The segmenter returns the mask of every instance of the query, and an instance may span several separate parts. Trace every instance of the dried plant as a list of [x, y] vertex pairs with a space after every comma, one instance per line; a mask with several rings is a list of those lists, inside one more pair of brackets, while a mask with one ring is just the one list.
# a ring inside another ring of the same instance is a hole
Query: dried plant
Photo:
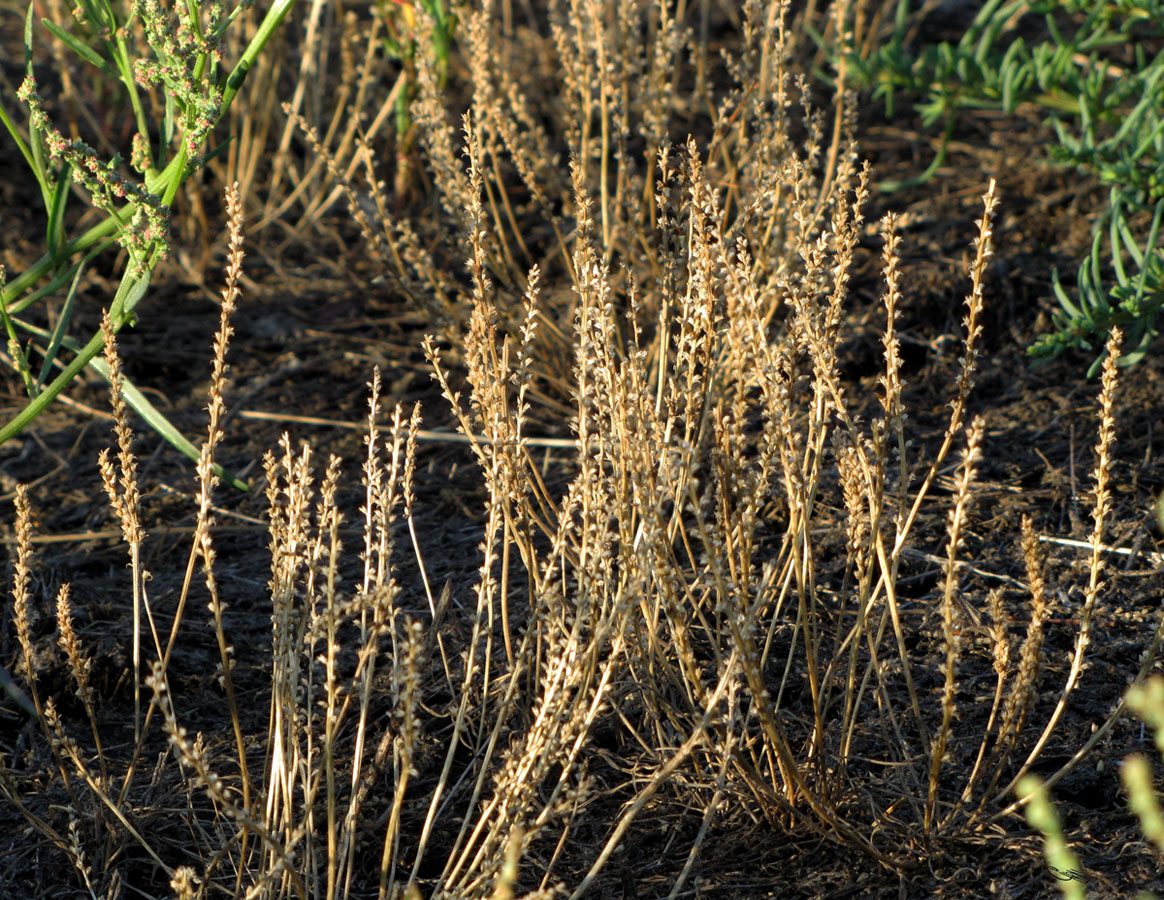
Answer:
[[[299, 241], [343, 196], [377, 275], [424, 317], [430, 372], [477, 466], [476, 556], [441, 587], [427, 562], [442, 551], [418, 525], [425, 502], [420, 406], [385, 409], [380, 370], [372, 371], [361, 475], [286, 436], [262, 459], [270, 555], [265, 596], [246, 611], [270, 616], [270, 648], [262, 650], [264, 724], [241, 691], [222, 559], [234, 550], [213, 531], [232, 314], [243, 290], [243, 210], [238, 189], [227, 193], [228, 251], [191, 543], [168, 637], [153, 627], [138, 476], [112, 335], [107, 343], [118, 454], [100, 465], [130, 555], [133, 686], [153, 691], [128, 751], [109, 740], [67, 587], [55, 595], [60, 663], [80, 704], [77, 728], [45, 686], [31, 545], [32, 515], [26, 491], [17, 491], [14, 598], [20, 676], [41, 723], [57, 807], [29, 796], [10, 767], [1, 771], [0, 789], [70, 862], [84, 885], [126, 846], [149, 858], [157, 890], [185, 898], [482, 898], [603, 893], [618, 849], [655, 818], [679, 810], [693, 822], [671, 893], [685, 889], [719, 826], [747, 821], [781, 835], [808, 831], [900, 872], [948, 840], [982, 835], [1013, 810], [1017, 782], [1056, 742], [1085, 670], [1106, 575], [1102, 539], [1110, 525], [1118, 334], [1112, 335], [1102, 388], [1090, 570], [1071, 667], [1060, 683], [1044, 648], [1052, 600], [1035, 524], [1024, 518], [1014, 542], [1025, 590], [975, 594], [964, 568], [976, 553], [977, 474], [992, 447], [982, 419], [970, 415], [999, 192], [988, 182], [969, 264], [960, 356], [949, 374], [949, 414], [927, 445], [912, 428], [898, 322], [908, 276], [896, 217], [883, 218], [882, 359], [875, 397], [857, 397], [841, 360], [851, 282], [860, 264], [871, 173], [854, 152], [852, 103], [841, 71], [832, 108], [818, 112], [793, 70], [789, 4], [742, 4], [738, 53], [719, 60], [676, 3], [549, 3], [544, 33], [513, 28], [511, 4], [448, 7], [458, 22], [450, 66], [426, 51], [443, 4], [409, 4], [408, 129], [415, 127], [415, 195], [377, 169], [382, 128], [402, 127], [373, 75], [376, 41], [317, 2], [306, 10], [296, 92], [268, 133], [281, 135], [263, 211], [246, 233], [282, 226]], [[172, 661], [198, 627], [185, 610], [205, 593], [224, 740], [189, 733], [192, 701]], [[161, 811], [131, 814], [148, 759], [160, 753], [151, 782], [184, 797]], [[848, 43], [866, 39], [862, 10], [843, 3], [828, 11], [827, 28]], [[907, 559], [933, 551], [940, 576], [922, 597], [907, 587]], [[570, 432], [555, 463], [533, 456], [541, 428]], [[981, 703], [959, 694], [971, 666], [993, 685]], [[330, 109], [312, 74], [342, 87]], [[675, 110], [708, 109], [706, 128]], [[259, 171], [236, 159], [243, 185]]]

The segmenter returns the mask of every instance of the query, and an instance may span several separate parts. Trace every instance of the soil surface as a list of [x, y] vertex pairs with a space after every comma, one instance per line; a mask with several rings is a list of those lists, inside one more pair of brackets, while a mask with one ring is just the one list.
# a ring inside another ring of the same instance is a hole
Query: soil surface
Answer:
[[[986, 330], [969, 412], [985, 416], [986, 436], [966, 550], [968, 596], [1026, 579], [1016, 538], [1019, 517], [1030, 514], [1045, 543], [1052, 597], [1046, 685], [1061, 684], [1076, 631], [1087, 571], [1088, 540], [1098, 384], [1084, 375], [1091, 358], [1073, 354], [1032, 369], [1024, 349], [1050, 324], [1052, 270], [1072, 277], [1107, 192], [1101, 185], [1041, 161], [1047, 134], [1033, 114], [1010, 119], [984, 112], [963, 117], [944, 169], [929, 184], [872, 197], [841, 352], [849, 396], [874, 398], [881, 357], [879, 217], [888, 209], [903, 214], [901, 334], [905, 353], [906, 402], [918, 446], [940, 440], [959, 357], [966, 269], [987, 180], [996, 178], [1001, 197], [986, 297]], [[226, 434], [218, 460], [254, 489], [218, 489], [219, 580], [225, 587], [251, 735], [261, 736], [267, 727], [262, 656], [270, 637], [265, 595], [268, 561], [261, 459], [283, 435], [312, 444], [320, 461], [334, 452], [348, 461], [340, 502], [354, 523], [362, 494], [358, 470], [370, 374], [380, 366], [388, 404], [422, 402], [426, 429], [453, 431], [453, 417], [435, 389], [420, 347], [426, 321], [337, 252], [355, 232], [337, 208], [334, 245], [321, 254], [294, 242], [247, 253], [243, 299], [234, 326]], [[94, 659], [94, 683], [109, 723], [133, 721], [124, 550], [101, 488], [96, 455], [111, 443], [106, 394], [102, 382], [86, 375], [32, 427], [0, 448], [0, 508], [9, 523], [13, 484], [31, 484], [39, 544], [38, 596], [51, 599], [61, 581], [71, 582], [80, 635]], [[1041, 840], [1016, 816], [1005, 817], [973, 840], [940, 844], [910, 872], [894, 873], [816, 836], [792, 839], [748, 818], [724, 816], [706, 838], [696, 869], [703, 874], [682, 895], [713, 898], [980, 897], [1037, 898], [1056, 894], [1056, 880], [1042, 859]], [[1164, 382], [1164, 360], [1153, 355], [1123, 374], [1116, 398], [1114, 492], [1105, 579], [1087, 670], [1038, 772], [1049, 776], [1107, 718], [1152, 641], [1161, 620], [1161, 538], [1152, 511], [1164, 474], [1154, 448]], [[192, 440], [202, 436], [220, 265], [210, 264], [203, 283], [172, 262], [160, 272], [137, 327], [125, 330], [119, 342], [128, 374]], [[1153, 753], [1136, 720], [1117, 725], [1053, 791], [1067, 836], [1086, 871], [1090, 897], [1130, 897], [1142, 889], [1164, 891], [1164, 869], [1129, 812], [1119, 782], [1120, 761], [1133, 751]], [[476, 577], [481, 480], [469, 452], [454, 442], [423, 443], [416, 506], [433, 582], [467, 594]], [[161, 630], [185, 570], [195, 488], [194, 466], [142, 426], [138, 436], [153, 601]], [[609, 864], [593, 896], [635, 898], [664, 897], [682, 866], [697, 821], [677, 823], [663, 812], [638, 820], [626, 860]], [[9, 804], [0, 803], [0, 897], [83, 897], [73, 872]], [[194, 615], [172, 670], [190, 733], [202, 730], [210, 746], [228, 740], [213, 679], [214, 635]], [[889, 124], [874, 103], [864, 105], [860, 149], [879, 179], [906, 179], [928, 166], [937, 138], [904, 116]], [[22, 213], [35, 207], [17, 157], [0, 151], [0, 260], [15, 273], [32, 258], [41, 223]], [[0, 694], [0, 749], [11, 762], [43, 751], [40, 729]], [[944, 545], [944, 507], [918, 531], [917, 599], [932, 590]], [[81, 286], [79, 330], [92, 328], [115, 286], [94, 272]], [[8, 372], [0, 383], [0, 418], [8, 419], [24, 402], [19, 380]], [[12, 673], [18, 652], [7, 601], [0, 660]], [[562, 880], [576, 884], [592, 853], [567, 853]], [[538, 426], [546, 437], [570, 437], [565, 421], [542, 409]], [[994, 687], [989, 669], [964, 676], [963, 690], [987, 695]], [[54, 621], [46, 604], [36, 625], [39, 638], [51, 642]], [[1033, 719], [1044, 721], [1056, 698], [1042, 698]], [[424, 610], [423, 595], [406, 593], [401, 604]], [[64, 673], [44, 690], [66, 696]], [[981, 727], [969, 711], [958, 729]], [[154, 803], [187, 803], [183, 796], [162, 796]]]

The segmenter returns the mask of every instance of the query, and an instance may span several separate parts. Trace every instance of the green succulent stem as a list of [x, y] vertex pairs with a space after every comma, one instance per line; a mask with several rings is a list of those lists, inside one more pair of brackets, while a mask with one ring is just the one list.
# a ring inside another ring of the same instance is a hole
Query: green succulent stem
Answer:
[[[109, 0], [80, 0], [79, 9], [94, 36], [94, 47], [55, 23], [43, 22], [47, 30], [81, 58], [118, 83], [125, 90], [141, 143], [143, 181], [136, 188], [115, 174], [119, 158], [107, 163], [96, 159], [93, 150], [66, 140], [52, 129], [35, 96], [32, 75], [33, 10], [30, 5], [25, 25], [25, 54], [29, 93], [20, 95], [30, 103], [29, 140], [25, 141], [11, 113], [0, 103], [0, 124], [15, 144], [38, 182], [47, 212], [46, 253], [0, 288], [0, 316], [13, 358], [31, 401], [0, 428], [0, 444], [27, 428], [88, 364], [100, 369], [101, 334], [95, 333], [83, 345], [62, 333], [52, 333], [39, 379], [33, 378], [26, 352], [20, 346], [18, 330], [45, 337], [43, 331], [17, 318], [23, 311], [52, 295], [76, 278], [85, 262], [115, 242], [125, 243], [129, 258], [109, 312], [116, 332], [135, 321], [138, 305], [148, 288], [152, 272], [165, 254], [164, 212], [170, 209], [181, 186], [205, 161], [201, 151], [218, 122], [227, 114], [250, 69], [291, 10], [296, 0], [276, 0], [267, 10], [241, 56], [227, 74], [214, 75], [210, 53], [199, 51], [187, 60], [170, 60], [161, 43], [151, 45], [159, 61], [187, 65], [189, 83], [203, 94], [183, 93], [164, 87], [169, 92], [164, 122], [151, 122], [137, 84], [142, 72]], [[76, 168], [66, 155], [53, 170], [46, 149], [47, 140], [55, 153], [82, 153], [91, 174], [80, 173], [104, 218], [71, 240], [64, 231], [64, 210]], [[189, 458], [197, 460], [198, 451], [130, 384], [125, 398], [153, 427]], [[196, 0], [185, 0], [183, 22], [196, 46], [207, 49], [202, 22], [203, 6]], [[44, 384], [60, 347], [73, 350], [73, 356], [49, 383]], [[214, 40], [237, 18], [241, 5], [220, 19], [213, 12]], [[154, 217], [140, 239], [133, 239], [128, 229], [142, 213]], [[144, 21], [146, 40], [163, 31], [165, 23]], [[159, 171], [149, 136], [161, 134]], [[170, 78], [163, 68], [144, 72], [145, 79]], [[173, 157], [164, 159], [167, 144], [176, 138]], [[128, 195], [128, 202], [112, 202]]]

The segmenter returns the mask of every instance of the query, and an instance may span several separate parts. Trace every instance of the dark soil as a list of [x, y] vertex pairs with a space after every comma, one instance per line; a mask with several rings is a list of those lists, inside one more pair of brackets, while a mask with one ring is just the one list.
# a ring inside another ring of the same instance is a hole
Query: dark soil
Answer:
[[[967, 262], [988, 178], [997, 178], [1002, 199], [987, 292], [986, 332], [970, 413], [986, 416], [986, 437], [970, 536], [962, 557], [976, 566], [964, 585], [968, 597], [1025, 576], [1016, 539], [1019, 516], [1031, 515], [1040, 534], [1086, 541], [1098, 384], [1084, 376], [1091, 359], [1073, 354], [1031, 369], [1024, 348], [1050, 324], [1052, 270], [1073, 274], [1107, 189], [1041, 161], [1046, 134], [1036, 120], [983, 113], [964, 117], [945, 169], [931, 183], [871, 200], [842, 357], [850, 397], [873, 399], [880, 363], [880, 244], [874, 223], [890, 208], [904, 215], [902, 332], [913, 437], [921, 445], [939, 440], [959, 356]], [[419, 345], [426, 323], [385, 288], [348, 269], [313, 260], [309, 248], [291, 246], [276, 266], [252, 251], [231, 351], [230, 417], [218, 461], [254, 487], [249, 493], [219, 489], [219, 579], [227, 591], [229, 627], [238, 651], [238, 677], [256, 741], [267, 728], [262, 664], [269, 628], [264, 602], [268, 563], [260, 459], [284, 434], [313, 443], [317, 460], [335, 452], [349, 461], [341, 504], [354, 522], [360, 499], [361, 433], [292, 417], [362, 423], [372, 366], [381, 366], [388, 404], [423, 402], [426, 428], [452, 431], [452, 416], [434, 388]], [[48, 602], [62, 581], [71, 582], [80, 635], [95, 661], [94, 680], [113, 743], [131, 741], [132, 703], [124, 549], [101, 490], [95, 458], [110, 441], [103, 384], [87, 377], [25, 432], [0, 449], [0, 503], [9, 522], [13, 484], [31, 484], [40, 540], [37, 594], [46, 600], [35, 628], [47, 647], [55, 628]], [[910, 872], [895, 873], [813, 834], [793, 838], [744, 816], [726, 814], [707, 837], [685, 896], [729, 898], [983, 897], [1037, 898], [1056, 893], [1037, 838], [1019, 817], [1006, 817], [971, 840], [939, 844]], [[1162, 541], [1151, 511], [1164, 474], [1155, 454], [1164, 362], [1151, 356], [1123, 374], [1117, 398], [1113, 510], [1107, 544], [1132, 551], [1109, 557], [1088, 669], [1038, 773], [1049, 776], [1104, 720], [1127, 685], [1160, 623], [1161, 566], [1151, 560]], [[1164, 886], [1161, 864], [1128, 811], [1118, 777], [1120, 760], [1133, 751], [1151, 752], [1137, 721], [1119, 723], [1053, 792], [1066, 832], [1085, 869], [1091, 897], [1125, 897]], [[195, 441], [202, 433], [219, 269], [209, 267], [206, 284], [190, 284], [174, 265], [161, 272], [139, 324], [119, 340], [129, 376]], [[432, 582], [466, 595], [476, 577], [480, 479], [469, 453], [454, 443], [421, 446], [417, 529], [429, 547]], [[193, 466], [143, 427], [139, 434], [153, 605], [163, 631], [185, 567], [195, 488]], [[593, 896], [653, 899], [669, 892], [699, 822], [662, 809], [639, 819], [627, 853], [610, 864]], [[0, 803], [0, 897], [83, 897], [65, 857], [40, 839], [11, 805]], [[187, 636], [170, 669], [189, 731], [204, 731], [210, 744], [229, 740], [213, 675], [216, 650], [201, 608], [187, 615]], [[1047, 543], [1053, 606], [1048, 636], [1049, 684], [1062, 683], [1086, 578], [1086, 549]], [[905, 117], [888, 124], [870, 104], [863, 117], [861, 150], [879, 179], [909, 178], [929, 164], [936, 139]], [[34, 207], [14, 155], [0, 152], [0, 261], [18, 273], [36, 251], [27, 238], [42, 226], [21, 212]], [[43, 754], [43, 736], [17, 707], [0, 694], [0, 750], [13, 767]], [[593, 845], [575, 839], [558, 868], [566, 884], [577, 883], [603, 838], [596, 830]], [[164, 831], [164, 810], [188, 800], [161, 793], [134, 799], [145, 823]], [[84, 286], [82, 327], [91, 327], [113, 287], [95, 276]], [[944, 512], [936, 509], [915, 545], [926, 554], [943, 553]], [[0, 418], [8, 419], [23, 403], [19, 381], [9, 373], [0, 387]], [[14, 672], [17, 654], [9, 601], [0, 635], [0, 662]], [[994, 689], [989, 671], [963, 676], [968, 700]], [[929, 592], [939, 567], [919, 556], [917, 598]], [[41, 690], [66, 703], [66, 679], [48, 674]], [[545, 414], [547, 436], [568, 437], [566, 425]], [[980, 724], [969, 711], [959, 725], [970, 736]], [[1033, 720], [1044, 721], [1054, 695], [1042, 700]], [[402, 604], [424, 610], [423, 596], [405, 594]]]

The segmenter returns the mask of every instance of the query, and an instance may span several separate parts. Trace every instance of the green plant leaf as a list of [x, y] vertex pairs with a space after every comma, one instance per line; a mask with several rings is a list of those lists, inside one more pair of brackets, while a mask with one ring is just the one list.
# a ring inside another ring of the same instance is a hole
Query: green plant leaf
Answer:
[[1082, 318], [1082, 312], [1070, 299], [1069, 295], [1062, 286], [1057, 268], [1052, 271], [1052, 288], [1060, 305], [1067, 313], [1070, 318], [1075, 319]]
[[[173, 425], [131, 381], [123, 377], [122, 384], [123, 395], [128, 405], [160, 436], [176, 449], [196, 463], [200, 458], [200, 450]], [[72, 338], [58, 334], [64, 319], [62, 315], [62, 321], [51, 335], [43, 329], [23, 323], [22, 327], [29, 332], [49, 339], [51, 348], [54, 342], [78, 354], [78, 359], [89, 351], [96, 340], [98, 351], [103, 347], [101, 335], [97, 334], [84, 349]], [[214, 468], [216, 474], [238, 489], [248, 491], [250, 487], [231, 472], [216, 464]], [[88, 365], [109, 383], [110, 371], [102, 355], [95, 354], [87, 361]], [[135, 287], [139, 300], [148, 285], [148, 278], [144, 278], [145, 286], [138, 291]], [[0, 430], [0, 442], [10, 437]], [[62, 379], [59, 375], [54, 385]]]
[[0, 103], [0, 121], [17, 147], [35, 176], [39, 179], [37, 167], [28, 144], [24, 141], [14, 121], [2, 103]]
[[[1058, 815], [1041, 779], [1036, 776], [1028, 774], [1019, 781], [1016, 791], [1025, 808], [1025, 813], [1028, 823], [1042, 834], [1044, 839], [1044, 853], [1048, 866], [1053, 867], [1060, 872], [1082, 873], [1082, 867], [1064, 837]], [[1065, 900], [1084, 900], [1086, 891], [1084, 882], [1072, 877], [1065, 880], [1058, 880], [1058, 886]]]
[[0, 428], [0, 445], [20, 432], [39, 416], [43, 411], [102, 349], [102, 337], [98, 332], [80, 351], [75, 358], [68, 363], [57, 377], [40, 392], [32, 401]]
[[60, 347], [67, 338], [67, 328], [71, 319], [77, 289], [82, 271], [84, 267], [82, 263], [75, 267], [76, 273], [71, 284], [57, 322], [51, 334], [43, 363], [36, 382], [42, 386], [48, 377]]
[[46, 227], [46, 241], [49, 253], [54, 256], [59, 256], [64, 236], [64, 213], [72, 183], [72, 171], [69, 165], [65, 164], [58, 175], [49, 210], [48, 221]]
[[[0, 429], [0, 445], [21, 431], [39, 416], [44, 410], [103, 349], [103, 336], [98, 330], [84, 347], [77, 347], [76, 355], [53, 381], [44, 387], [30, 403]], [[118, 332], [128, 321], [133, 308], [148, 288], [150, 276], [148, 271], [134, 280], [128, 273], [124, 276], [110, 310], [110, 316], [114, 324], [114, 333]], [[0, 312], [7, 318], [7, 313], [0, 304]]]
[[46, 19], [42, 19], [43, 26], [83, 60], [98, 68], [104, 73], [113, 78], [120, 78], [120, 74], [103, 57], [74, 35], [58, 25]]
[[[129, 379], [122, 378], [122, 394], [131, 408], [140, 415], [150, 428], [180, 452], [196, 463], [200, 460], [200, 450], [179, 431], [149, 400]], [[249, 486], [220, 465], [214, 464], [215, 473], [236, 488], [245, 491], [249, 491]], [[103, 357], [97, 356], [88, 364], [108, 382], [110, 378], [109, 368]]]

